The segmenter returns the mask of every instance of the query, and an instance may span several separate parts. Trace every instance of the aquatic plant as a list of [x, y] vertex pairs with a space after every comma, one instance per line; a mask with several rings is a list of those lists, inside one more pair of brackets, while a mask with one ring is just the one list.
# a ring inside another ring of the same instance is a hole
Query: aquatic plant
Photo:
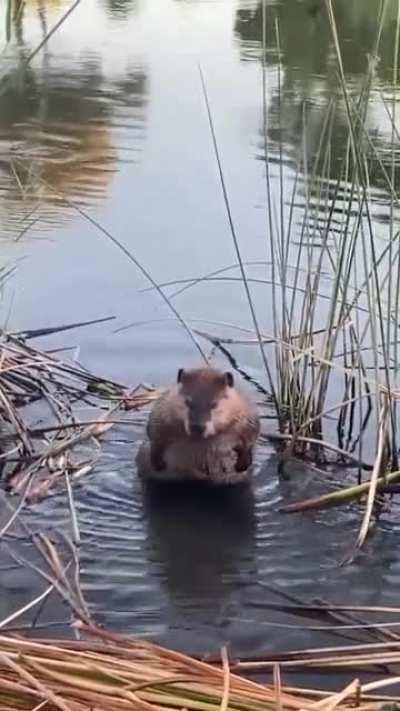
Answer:
[[[395, 178], [397, 62], [399, 43], [399, 11], [393, 46], [393, 84], [391, 104], [382, 96], [382, 106], [389, 115], [392, 126], [391, 171], [387, 170], [368, 130], [367, 121], [368, 105], [372, 98], [374, 68], [379, 60], [380, 42], [387, 3], [380, 2], [375, 45], [366, 65], [365, 75], [359, 91], [347, 85], [333, 6], [329, 0], [325, 4], [331, 30], [332, 48], [338, 78], [337, 91], [328, 104], [317, 150], [311, 166], [307, 149], [308, 127], [307, 104], [303, 111], [303, 135], [289, 211], [284, 206], [282, 160], [279, 165], [280, 187], [280, 214], [277, 220], [272, 219], [272, 191], [269, 165], [271, 148], [266, 107], [264, 100], [264, 144], [267, 161], [266, 182], [269, 209], [268, 236], [274, 267], [272, 285], [274, 312], [274, 330], [279, 418], [282, 426], [292, 434], [291, 449], [303, 454], [311, 448], [297, 440], [299, 434], [323, 440], [327, 415], [335, 414], [339, 447], [363, 455], [363, 434], [373, 414], [381, 471], [397, 468], [397, 447], [396, 442], [398, 361], [399, 265], [398, 237], [394, 217], [397, 201]], [[385, 179], [389, 203], [390, 218], [385, 239], [379, 239], [373, 229], [370, 178], [372, 167], [381, 171]], [[331, 134], [335, 116], [341, 110], [346, 118], [346, 148], [336, 178], [331, 176]], [[303, 197], [300, 235], [292, 220], [300, 184]], [[263, 3], [263, 55], [265, 58], [267, 11]], [[280, 55], [279, 23], [275, 23], [276, 53]], [[281, 104], [281, 81], [278, 76], [277, 103]], [[341, 400], [336, 399], [340, 387], [342, 391]]]

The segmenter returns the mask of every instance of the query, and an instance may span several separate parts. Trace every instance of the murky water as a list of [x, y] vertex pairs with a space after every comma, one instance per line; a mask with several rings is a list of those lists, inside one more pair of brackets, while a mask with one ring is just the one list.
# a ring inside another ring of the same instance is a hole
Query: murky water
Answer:
[[[112, 315], [116, 321], [45, 341], [47, 345], [80, 344], [79, 359], [93, 370], [127, 383], [173, 379], [179, 366], [197, 362], [197, 353], [156, 293], [144, 290], [149, 284], [141, 272], [88, 220], [88, 215], [124, 243], [158, 283], [193, 278], [237, 263], [221, 194], [199, 75], [199, 64], [205, 76], [227, 186], [244, 259], [256, 262], [250, 273], [265, 276], [265, 188], [262, 140], [261, 3], [250, 0], [82, 0], [51, 40], [27, 64], [26, 60], [68, 7], [64, 1], [27, 0], [9, 27], [3, 17], [2, 98], [0, 109], [0, 206], [3, 261], [18, 261], [18, 271], [4, 294], [3, 313], [16, 329], [42, 327]], [[254, 488], [224, 492], [165, 491], [151, 495], [143, 492], [135, 476], [134, 457], [141, 431], [124, 429], [115, 432], [96, 471], [75, 491], [82, 537], [82, 585], [96, 619], [113, 628], [147, 636], [194, 651], [213, 650], [226, 640], [243, 653], [305, 645], [317, 640], [294, 617], [266, 609], [268, 603], [282, 601], [279, 591], [305, 599], [322, 598], [337, 602], [396, 604], [400, 579], [396, 510], [382, 517], [378, 531], [352, 566], [340, 567], [354, 539], [361, 518], [356, 508], [286, 517], [278, 511], [282, 502], [324, 490], [325, 484], [293, 469], [289, 481], [279, 480], [272, 450], [260, 447]], [[318, 2], [289, 0], [268, 5], [280, 15], [280, 75], [276, 49], [266, 53], [273, 189], [278, 192], [278, 142], [281, 134], [284, 185], [290, 189], [294, 175], [293, 158], [300, 149], [305, 101], [308, 107], [310, 156], [314, 151], [335, 80], [328, 29]], [[174, 302], [185, 317], [214, 332], [231, 331], [225, 324], [252, 328], [241, 283], [212, 281], [184, 291]], [[344, 62], [351, 86], [359, 87], [376, 30], [375, 1], [335, 2], [343, 40]], [[31, 574], [10, 563], [6, 553], [0, 569], [0, 618], [31, 598], [41, 587]], [[66, 501], [62, 494], [36, 507], [27, 515], [31, 525], [48, 530], [68, 527]], [[387, 116], [371, 102], [368, 127], [378, 133], [383, 157], [391, 131]], [[380, 182], [371, 176], [375, 197], [375, 227], [378, 235], [384, 229], [387, 205]], [[387, 91], [392, 59], [387, 52], [373, 74], [376, 94]], [[339, 106], [333, 130], [332, 168], [343, 153], [344, 118]], [[256, 349], [240, 349], [240, 363], [261, 382], [264, 377]], [[263, 328], [270, 329], [268, 295], [264, 288], [253, 291]], [[396, 3], [390, 3], [383, 32], [392, 37]], [[59, 605], [47, 603], [47, 617], [57, 623], [65, 613]], [[281, 80], [281, 113], [277, 108], [277, 81]], [[136, 327], [117, 333], [112, 331], [133, 321]]]

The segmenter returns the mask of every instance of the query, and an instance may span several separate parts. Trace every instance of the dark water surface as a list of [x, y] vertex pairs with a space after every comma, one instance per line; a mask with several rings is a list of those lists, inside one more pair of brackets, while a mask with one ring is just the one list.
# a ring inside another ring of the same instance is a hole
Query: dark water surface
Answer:
[[[28, 0], [11, 28], [8, 45], [3, 17], [2, 94], [0, 109], [0, 148], [6, 159], [0, 163], [0, 210], [3, 262], [19, 260], [18, 272], [4, 294], [3, 313], [15, 328], [36, 328], [115, 314], [115, 326], [104, 325], [40, 342], [42, 346], [80, 345], [79, 360], [93, 370], [127, 383], [162, 382], [174, 378], [177, 367], [197, 362], [197, 354], [157, 294], [141, 290], [149, 285], [145, 278], [77, 209], [85, 211], [125, 244], [158, 282], [199, 276], [237, 263], [222, 199], [199, 78], [198, 63], [204, 71], [233, 213], [245, 260], [267, 262], [262, 127], [261, 2], [247, 0], [82, 0], [63, 26], [28, 65], [23, 62], [67, 8], [66, 2]], [[144, 493], [136, 478], [133, 462], [141, 431], [123, 427], [112, 434], [98, 468], [75, 491], [81, 531], [82, 586], [96, 620], [117, 630], [144, 635], [191, 651], [212, 650], [229, 640], [236, 651], [252, 653], [319, 643], [324, 637], [300, 628], [310, 623], [266, 608], [267, 603], [284, 601], [279, 591], [310, 601], [317, 598], [339, 603], [397, 605], [400, 580], [399, 526], [395, 508], [382, 516], [378, 529], [352, 566], [339, 567], [356, 536], [361, 514], [356, 508], [289, 516], [279, 513], [281, 503], [325, 490], [327, 486], [289, 465], [290, 480], [279, 480], [273, 450], [260, 446], [254, 488], [219, 492], [185, 490]], [[281, 135], [284, 186], [290, 191], [294, 176], [293, 160], [300, 147], [304, 101], [310, 115], [308, 148], [312, 156], [336, 78], [329, 32], [318, 2], [285, 0], [267, 6], [280, 17], [280, 66], [276, 48], [267, 53], [267, 88], [273, 189], [278, 196], [278, 142]], [[252, 326], [241, 284], [216, 280], [185, 291], [174, 302], [187, 319], [215, 322], [201, 327], [219, 333]], [[359, 87], [376, 31], [375, 1], [338, 0], [335, 5], [343, 39], [344, 63], [351, 87]], [[6, 548], [0, 563], [0, 619], [33, 597], [42, 587], [33, 575], [11, 563]], [[33, 507], [25, 519], [35, 528], [68, 530], [69, 516], [64, 494]], [[371, 102], [367, 124], [377, 136], [384, 157], [391, 130], [385, 111]], [[385, 230], [386, 199], [379, 181], [371, 174], [377, 236]], [[258, 353], [250, 347], [238, 350], [241, 364], [261, 382], [265, 380]], [[339, 107], [333, 131], [332, 169], [343, 154], [344, 113]], [[381, 56], [374, 78], [376, 95], [388, 90], [391, 57]], [[264, 331], [271, 329], [268, 291], [253, 288]], [[397, 3], [391, 1], [383, 30], [391, 46]], [[47, 617], [57, 623], [66, 613], [56, 602], [47, 604]], [[277, 76], [282, 83], [280, 120], [277, 108]], [[265, 266], [253, 265], [251, 273], [265, 279]], [[112, 331], [131, 322], [141, 324], [117, 334]]]

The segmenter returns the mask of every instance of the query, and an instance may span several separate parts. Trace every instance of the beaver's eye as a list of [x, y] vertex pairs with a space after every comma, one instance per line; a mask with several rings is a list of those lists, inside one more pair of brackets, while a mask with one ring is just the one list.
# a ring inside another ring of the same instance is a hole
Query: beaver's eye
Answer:
[[211, 404], [211, 409], [215, 409], [217, 407], [218, 403], [218, 401], [212, 401]]
[[185, 404], [189, 407], [191, 406], [192, 402], [192, 401], [190, 397], [186, 397], [185, 400]]

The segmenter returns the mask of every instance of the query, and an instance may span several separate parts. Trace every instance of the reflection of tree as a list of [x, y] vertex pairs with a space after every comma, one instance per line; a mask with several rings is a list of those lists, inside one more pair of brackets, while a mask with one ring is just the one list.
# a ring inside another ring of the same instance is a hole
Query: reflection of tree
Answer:
[[136, 8], [136, 0], [104, 0], [104, 3], [108, 10], [110, 17], [114, 17], [116, 19], [126, 19], [131, 12], [135, 12]]
[[[117, 159], [117, 149], [111, 139], [113, 126], [135, 129], [143, 127], [147, 82], [145, 71], [135, 67], [124, 69], [124, 73], [110, 80], [103, 71], [101, 55], [72, 60], [63, 66], [52, 67], [52, 56], [50, 50], [42, 51], [40, 65], [26, 65], [23, 58], [27, 55], [20, 22], [20, 31], [16, 36], [21, 64], [7, 76], [0, 87], [0, 144], [2, 148], [2, 159], [0, 165], [0, 208], [9, 224], [20, 223], [22, 211], [28, 214], [39, 204], [41, 219], [54, 219], [55, 190], [73, 200], [91, 201], [104, 196]], [[44, 35], [46, 31], [46, 17], [40, 1], [36, 6]], [[136, 130], [132, 132], [137, 140], [141, 133]]]
[[[346, 145], [347, 123], [337, 78], [337, 68], [334, 56], [331, 30], [322, 0], [306, 0], [299, 2], [292, 0], [282, 0], [277, 6], [267, 8], [266, 37], [266, 65], [270, 67], [278, 64], [275, 17], [279, 24], [280, 61], [282, 66], [280, 100], [275, 91], [270, 98], [269, 111], [270, 138], [272, 150], [278, 133], [286, 147], [298, 152], [304, 128], [304, 114], [306, 118], [307, 145], [310, 159], [315, 155], [327, 109], [332, 98], [336, 96], [338, 100], [330, 140], [332, 174], [333, 178], [341, 165]], [[336, 0], [334, 8], [344, 68], [350, 89], [356, 97], [361, 91], [368, 66], [368, 57], [374, 51], [378, 28], [379, 3], [374, 0], [365, 0], [361, 3], [352, 3], [347, 0]], [[239, 7], [236, 14], [235, 33], [239, 41], [242, 60], [262, 59], [262, 2], [258, 0], [252, 7]], [[393, 55], [397, 2], [389, 0], [383, 26], [379, 52], [379, 62], [375, 68], [374, 80], [385, 84], [392, 79]]]
[[[273, 8], [273, 14], [270, 7], [267, 13], [267, 45], [275, 44], [274, 19], [278, 17], [283, 65], [289, 70], [296, 68], [299, 73], [320, 75], [328, 72], [331, 61], [331, 32], [322, 0], [307, 0], [300, 2], [293, 0], [283, 0]], [[361, 3], [353, 3], [346, 0], [335, 0], [334, 9], [345, 72], [354, 75], [365, 73], [368, 54], [374, 50], [378, 27], [377, 23], [379, 4], [374, 0], [365, 0]], [[260, 52], [262, 37], [262, 2], [258, 0], [252, 8], [239, 8], [236, 15], [235, 32], [240, 41], [243, 58], [247, 58], [246, 51], [256, 46]], [[397, 1], [389, 0], [380, 45], [380, 62], [376, 72], [384, 79], [390, 79], [392, 73]], [[271, 60], [271, 54], [267, 52], [267, 61]]]

